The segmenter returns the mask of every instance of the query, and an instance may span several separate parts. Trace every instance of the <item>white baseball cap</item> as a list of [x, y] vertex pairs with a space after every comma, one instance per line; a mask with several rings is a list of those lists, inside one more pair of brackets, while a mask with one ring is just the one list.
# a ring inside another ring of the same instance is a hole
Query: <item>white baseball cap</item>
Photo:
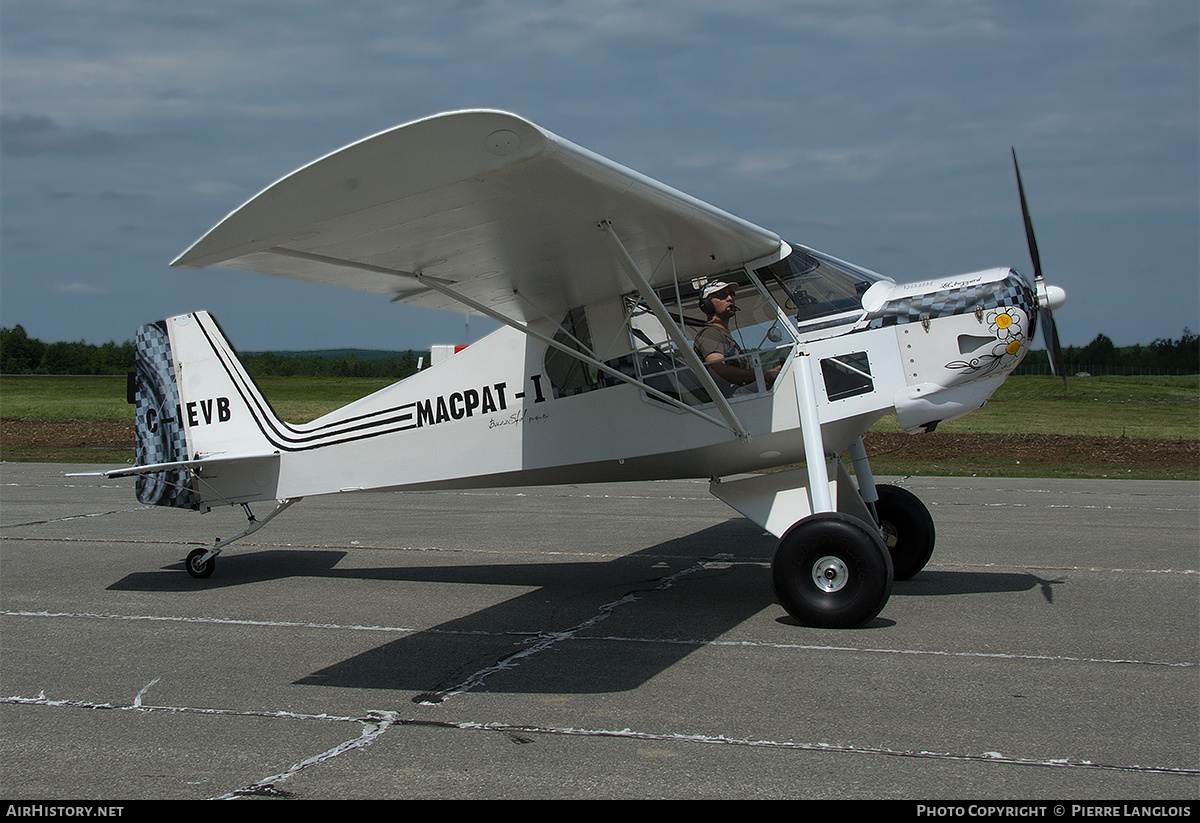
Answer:
[[701, 296], [707, 298], [726, 289], [736, 289], [736, 285], [721, 281], [712, 281], [704, 286]]

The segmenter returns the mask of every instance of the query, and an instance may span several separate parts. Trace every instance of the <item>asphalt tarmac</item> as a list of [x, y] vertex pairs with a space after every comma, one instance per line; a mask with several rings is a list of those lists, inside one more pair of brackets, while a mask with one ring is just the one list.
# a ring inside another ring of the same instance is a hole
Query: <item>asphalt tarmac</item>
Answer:
[[798, 626], [774, 601], [768, 571], [774, 540], [708, 494], [703, 481], [344, 496], [305, 500], [220, 556], [213, 577], [196, 581], [182, 570], [189, 549], [241, 531], [246, 521], [238, 508], [204, 514], [139, 505], [128, 481], [63, 476], [89, 467], [3, 463], [0, 479], [0, 797], [38, 800], [451, 798], [602, 799], [1196, 800], [1200, 795], [1200, 483], [909, 477], [896, 480], [926, 501], [937, 525], [937, 550], [924, 573], [897, 584], [883, 613], [864, 629], [834, 631]]

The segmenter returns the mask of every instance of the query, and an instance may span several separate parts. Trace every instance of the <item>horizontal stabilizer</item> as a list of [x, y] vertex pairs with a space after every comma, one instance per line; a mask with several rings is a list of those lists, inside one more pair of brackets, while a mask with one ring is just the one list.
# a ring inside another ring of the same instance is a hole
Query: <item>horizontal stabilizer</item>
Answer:
[[280, 458], [278, 453], [264, 454], [219, 456], [193, 460], [187, 460], [136, 466], [131, 466], [100, 472], [72, 474], [67, 476], [102, 476], [112, 478], [143, 475], [180, 469], [200, 469], [245, 461], [267, 460]]

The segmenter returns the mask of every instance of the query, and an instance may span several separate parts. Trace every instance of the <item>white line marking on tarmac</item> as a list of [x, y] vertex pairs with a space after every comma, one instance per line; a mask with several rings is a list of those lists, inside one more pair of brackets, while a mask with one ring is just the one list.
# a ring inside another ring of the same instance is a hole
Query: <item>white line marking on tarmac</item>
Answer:
[[[631, 601], [627, 596], [600, 608], [607, 611], [571, 629], [547, 635], [530, 633], [534, 639], [544, 637], [553, 642], [568, 640], [599, 642], [756, 648], [816, 652], [953, 657], [1010, 660], [1022, 660], [1106, 665], [1117, 664], [1190, 668], [1200, 665], [1194, 661], [1173, 661], [1126, 658], [1101, 658], [1054, 655], [919, 649], [895, 649], [868, 647], [676, 638], [645, 638], [625, 636], [575, 636], [585, 627], [594, 625], [611, 614], [612, 608]], [[392, 634], [409, 634], [424, 633], [463, 636], [512, 637], [514, 632], [465, 631], [436, 628], [421, 628], [283, 621], [269, 621], [229, 618], [107, 614], [9, 610], [0, 610], [0, 616], [100, 620], [166, 622], [359, 632], [376, 632]], [[522, 658], [528, 654], [518, 653]]]
[[154, 508], [150, 506], [142, 506], [138, 507], [83, 514], [73, 515], [57, 518], [36, 520], [32, 521], [10, 524], [5, 524], [0, 527], [6, 529], [71, 521], [73, 520], [108, 516], [110, 515], [128, 513], [146, 510]]
[[913, 758], [1052, 768], [1072, 768], [1192, 777], [1200, 774], [1200, 769], [1140, 764], [1101, 763], [1085, 759], [1067, 758], [1045, 759], [1007, 756], [995, 751], [976, 753], [898, 749], [825, 743], [736, 738], [721, 735], [645, 732], [628, 729], [617, 730], [549, 727], [506, 723], [478, 723], [466, 721], [435, 721], [413, 718], [407, 719], [392, 711], [374, 711], [363, 717], [342, 717], [326, 715], [167, 706], [124, 706], [75, 700], [50, 700], [43, 692], [33, 698], [16, 696], [0, 698], [0, 704], [35, 705], [50, 707], [145, 712], [192, 713], [204, 715], [284, 719], [304, 721], [357, 723], [363, 726], [361, 734], [319, 754], [296, 763], [278, 774], [221, 795], [223, 799], [252, 795], [282, 795], [275, 785], [301, 772], [351, 750], [371, 744], [390, 728], [427, 726], [472, 732], [612, 738], [686, 744], [721, 745], [821, 753]]

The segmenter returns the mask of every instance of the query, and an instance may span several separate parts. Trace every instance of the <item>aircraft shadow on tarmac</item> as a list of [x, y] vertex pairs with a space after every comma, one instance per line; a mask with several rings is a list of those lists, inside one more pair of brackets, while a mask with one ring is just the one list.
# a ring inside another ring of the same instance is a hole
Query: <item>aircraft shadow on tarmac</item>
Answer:
[[[424, 630], [413, 632], [301, 678], [296, 684], [415, 691], [422, 702], [435, 702], [476, 672], [483, 671], [560, 632], [572, 633], [568, 641], [554, 643], [552, 650], [500, 668], [471, 690], [475, 692], [565, 694], [611, 693], [632, 690], [763, 609], [775, 607], [768, 563], [774, 540], [747, 521], [737, 518], [615, 559], [545, 563], [501, 563], [344, 569], [340, 564], [349, 552], [325, 549], [251, 551], [226, 554], [212, 579], [195, 580], [184, 573], [180, 562], [156, 571], [132, 574], [108, 587], [112, 590], [183, 592], [239, 586], [295, 577], [520, 587], [533, 590]], [[895, 583], [892, 597], [961, 595], [1027, 591], [1039, 586], [1048, 600], [1054, 583], [1023, 572], [926, 570], [913, 579]], [[637, 610], [614, 609], [612, 620], [570, 632], [628, 594], [643, 601]], [[663, 579], [712, 558], [723, 558], [677, 579], [666, 594], [649, 595]], [[895, 622], [879, 616], [867, 628], [883, 628]], [[796, 623], [780, 609], [780, 622]], [[634, 636], [663, 642], [630, 642]]]

